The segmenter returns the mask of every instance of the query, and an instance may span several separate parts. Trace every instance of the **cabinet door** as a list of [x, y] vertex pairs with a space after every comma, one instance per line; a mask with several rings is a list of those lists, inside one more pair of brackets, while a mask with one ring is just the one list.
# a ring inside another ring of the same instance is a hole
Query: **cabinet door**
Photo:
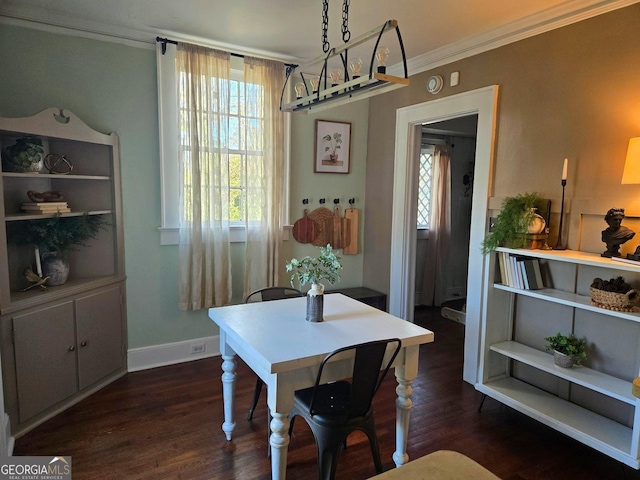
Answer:
[[18, 400], [20, 422], [24, 422], [40, 412], [72, 395], [77, 392], [76, 348], [72, 301], [26, 314], [15, 316], [13, 320]]
[[78, 353], [79, 387], [82, 390], [111, 373], [123, 367], [124, 362], [121, 301], [120, 286], [112, 288], [77, 299], [75, 303], [76, 313]]

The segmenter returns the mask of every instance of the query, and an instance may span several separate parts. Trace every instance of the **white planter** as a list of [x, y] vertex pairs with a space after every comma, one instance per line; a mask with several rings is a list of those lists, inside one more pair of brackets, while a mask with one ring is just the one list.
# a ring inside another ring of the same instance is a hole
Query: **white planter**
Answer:
[[313, 284], [307, 293], [307, 309], [306, 320], [315, 323], [323, 321], [323, 310], [324, 290], [324, 286], [321, 284]]

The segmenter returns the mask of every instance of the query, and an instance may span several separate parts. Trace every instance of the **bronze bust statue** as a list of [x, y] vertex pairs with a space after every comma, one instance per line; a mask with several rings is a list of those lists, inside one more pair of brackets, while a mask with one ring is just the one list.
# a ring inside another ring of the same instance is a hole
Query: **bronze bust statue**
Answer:
[[606, 251], [601, 254], [602, 257], [620, 257], [619, 249], [621, 245], [634, 237], [635, 233], [633, 230], [621, 225], [621, 223], [624, 217], [624, 209], [618, 208], [610, 208], [604, 218], [609, 227], [602, 231], [602, 241], [606, 244], [607, 248]]

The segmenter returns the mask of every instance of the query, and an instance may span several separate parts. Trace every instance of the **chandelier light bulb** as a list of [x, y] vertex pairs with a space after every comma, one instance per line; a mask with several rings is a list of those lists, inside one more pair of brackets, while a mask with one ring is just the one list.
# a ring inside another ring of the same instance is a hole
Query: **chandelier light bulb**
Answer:
[[360, 71], [363, 63], [361, 59], [360, 60], [359, 58], [352, 61], [351, 61], [349, 66], [351, 71], [352, 77], [352, 79], [359, 78], [360, 74]]
[[304, 96], [305, 88], [305, 84], [301, 82], [298, 82], [294, 87], [296, 94], [296, 99], [299, 99], [303, 97]]
[[313, 94], [317, 94], [318, 93], [319, 85], [319, 77], [312, 77], [310, 80], [310, 81], [312, 88], [312, 92]]
[[340, 82], [341, 77], [342, 73], [340, 70], [332, 70], [329, 74], [332, 84], [332, 86], [337, 86]]
[[377, 69], [378, 73], [386, 73], [386, 64], [389, 54], [389, 49], [386, 47], [379, 47], [376, 53], [376, 58], [378, 63], [378, 67]]

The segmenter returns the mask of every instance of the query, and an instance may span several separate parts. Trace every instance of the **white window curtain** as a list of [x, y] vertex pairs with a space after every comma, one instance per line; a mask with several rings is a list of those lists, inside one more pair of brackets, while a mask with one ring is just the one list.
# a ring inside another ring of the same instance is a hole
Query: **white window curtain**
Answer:
[[180, 206], [178, 303], [181, 310], [194, 310], [227, 304], [231, 302], [231, 267], [229, 233], [229, 156], [228, 147], [229, 129], [228, 125], [230, 64], [229, 54], [181, 42], [178, 46], [176, 60], [178, 76], [178, 116], [180, 179]]
[[177, 47], [176, 64], [178, 79], [180, 188], [179, 309], [192, 310], [230, 304], [232, 294], [230, 244], [230, 227], [243, 221], [246, 235], [244, 296], [258, 288], [277, 285], [282, 241], [281, 228], [283, 221], [285, 178], [285, 119], [279, 108], [280, 95], [286, 78], [283, 63], [245, 57], [244, 80], [231, 79], [230, 54], [202, 47], [181, 43]]
[[422, 303], [429, 306], [440, 306], [446, 299], [448, 246], [451, 238], [451, 188], [450, 155], [448, 145], [435, 145], [434, 157], [433, 184], [428, 244], [424, 272], [423, 282]]
[[[277, 62], [245, 57], [244, 80], [247, 117], [256, 117], [248, 119], [245, 130], [247, 151], [246, 240], [246, 258], [244, 282], [244, 297], [258, 288], [279, 285], [280, 252], [282, 244], [281, 226], [283, 222], [283, 215], [285, 180], [285, 125], [284, 114], [279, 110], [280, 97], [285, 81], [284, 64]], [[253, 154], [254, 149], [261, 153]]]

